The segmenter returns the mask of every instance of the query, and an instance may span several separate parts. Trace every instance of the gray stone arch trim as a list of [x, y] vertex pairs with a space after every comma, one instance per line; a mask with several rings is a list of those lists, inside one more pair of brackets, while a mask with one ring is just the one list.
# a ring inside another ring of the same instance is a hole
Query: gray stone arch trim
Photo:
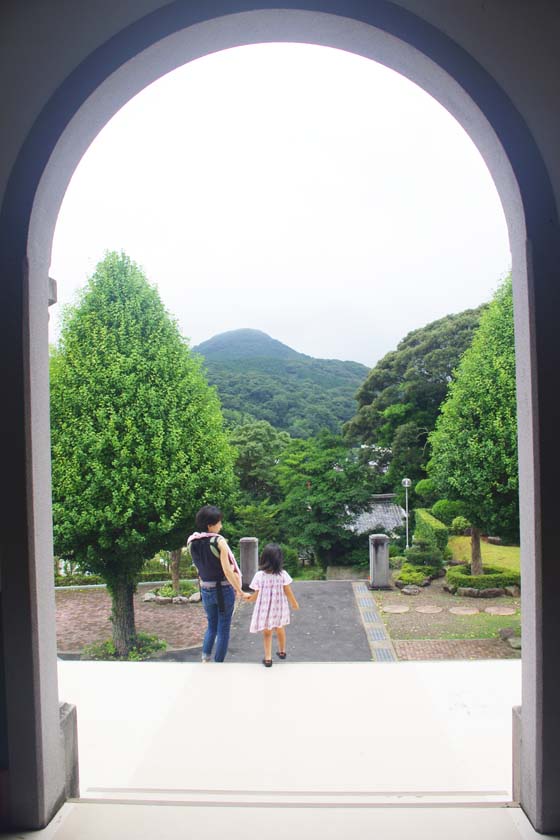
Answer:
[[[485, 157], [504, 203], [513, 251], [520, 413], [524, 573], [525, 641], [523, 739], [523, 804], [535, 825], [543, 830], [560, 823], [555, 796], [555, 755], [560, 747], [559, 727], [548, 729], [547, 746], [543, 751], [542, 710], [558, 709], [559, 689], [553, 687], [555, 673], [543, 670], [543, 640], [558, 642], [558, 630], [552, 627], [555, 605], [547, 594], [540, 561], [541, 552], [552, 547], [553, 503], [543, 504], [539, 487], [552, 479], [539, 456], [541, 447], [554, 445], [556, 433], [547, 417], [554, 418], [555, 400], [537, 372], [550, 370], [547, 351], [555, 342], [555, 330], [546, 307], [560, 303], [556, 280], [559, 244], [557, 210], [548, 173], [526, 123], [499, 85], [469, 54], [437, 28], [388, 0], [364, 0], [274, 4], [262, 2], [256, 11], [249, 2], [185, 2], [178, 0], [138, 20], [95, 50], [63, 82], [36, 120], [13, 168], [0, 213], [0, 271], [6, 285], [4, 330], [0, 333], [0, 348], [9, 365], [3, 393], [13, 409], [6, 417], [5, 467], [15, 478], [6, 502], [3, 588], [29, 602], [23, 617], [4, 603], [2, 608], [3, 646], [8, 722], [7, 742], [13, 819], [20, 825], [42, 826], [61, 800], [59, 738], [49, 730], [58, 714], [54, 668], [54, 605], [50, 580], [50, 469], [48, 457], [48, 396], [46, 366], [46, 280], [56, 213], [71, 174], [86, 147], [106, 121], [129, 97], [165, 72], [165, 52], [173, 42], [180, 51], [181, 33], [194, 36], [190, 53], [166, 62], [169, 70], [192, 58], [224, 47], [266, 40], [309, 40], [368, 55], [407, 75], [435, 96], [459, 119]], [[22, 715], [29, 723], [25, 737], [16, 745], [9, 736], [15, 719]], [[24, 779], [35, 792], [19, 803], [14, 792]], [[21, 695], [32, 698], [28, 707], [17, 708]], [[111, 106], [101, 102], [110, 89], [113, 97]], [[9, 562], [8, 552], [25, 562]]]

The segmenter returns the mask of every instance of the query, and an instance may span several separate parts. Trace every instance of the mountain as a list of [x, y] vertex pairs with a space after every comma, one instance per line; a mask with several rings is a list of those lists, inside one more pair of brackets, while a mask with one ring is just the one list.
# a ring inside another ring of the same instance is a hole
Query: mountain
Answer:
[[266, 420], [279, 429], [287, 431], [294, 437], [308, 437], [326, 428], [337, 433], [344, 422], [352, 417], [356, 411], [354, 396], [369, 372], [368, 367], [356, 362], [314, 358], [298, 352], [258, 330], [240, 329], [219, 334], [192, 349], [203, 357], [209, 382], [216, 387], [221, 400], [226, 420], [231, 424], [242, 423], [252, 418]]
[[245, 328], [221, 333], [195, 347], [194, 351], [204, 356], [207, 360], [218, 361], [229, 360], [233, 358], [237, 360], [258, 357], [291, 359], [296, 358], [308, 359], [312, 358], [294, 350], [288, 346], [259, 330]]

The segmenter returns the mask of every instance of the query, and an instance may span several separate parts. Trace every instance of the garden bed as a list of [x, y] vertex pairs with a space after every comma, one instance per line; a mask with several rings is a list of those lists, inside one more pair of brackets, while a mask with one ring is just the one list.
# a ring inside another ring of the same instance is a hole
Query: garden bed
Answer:
[[[439, 578], [433, 581], [429, 587], [421, 589], [418, 595], [410, 596], [404, 595], [397, 590], [389, 591], [376, 591], [374, 596], [377, 604], [382, 610], [384, 605], [406, 605], [410, 608], [407, 613], [392, 614], [380, 612], [392, 640], [427, 639], [496, 639], [501, 628], [510, 627], [516, 629], [516, 636], [521, 634], [520, 598], [508, 598], [507, 605], [515, 609], [515, 614], [510, 616], [489, 615], [483, 611], [487, 607], [504, 605], [503, 597], [491, 598], [476, 604], [480, 611], [473, 615], [456, 615], [449, 612], [450, 607], [473, 607], [473, 599], [450, 595], [443, 590], [443, 579]], [[431, 605], [443, 608], [440, 613], [418, 613], [415, 608]]]

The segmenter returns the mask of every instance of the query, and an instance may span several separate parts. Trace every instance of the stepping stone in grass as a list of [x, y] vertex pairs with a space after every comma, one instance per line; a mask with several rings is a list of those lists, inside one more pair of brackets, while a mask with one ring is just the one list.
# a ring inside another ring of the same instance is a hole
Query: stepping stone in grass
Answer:
[[427, 614], [434, 614], [442, 612], [444, 608], [434, 605], [426, 605], [415, 608], [416, 612]]
[[409, 606], [393, 604], [383, 605], [382, 611], [388, 613], [405, 613], [409, 611]]
[[474, 607], [464, 607], [458, 606], [460, 607], [453, 607], [449, 609], [449, 612], [456, 615], [464, 615], [462, 616], [473, 615], [479, 613], [478, 608]]
[[498, 615], [505, 616], [514, 615], [516, 612], [515, 608], [502, 606], [496, 605], [498, 606], [491, 606], [487, 607], [484, 611], [489, 614], [494, 615]]

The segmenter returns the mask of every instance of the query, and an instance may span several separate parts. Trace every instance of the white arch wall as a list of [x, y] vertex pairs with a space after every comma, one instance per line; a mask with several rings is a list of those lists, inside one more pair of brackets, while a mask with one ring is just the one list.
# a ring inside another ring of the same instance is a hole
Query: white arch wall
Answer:
[[[558, 778], [552, 778], [542, 748], [543, 679], [553, 677], [552, 660], [544, 662], [542, 652], [546, 636], [553, 641], [550, 621], [544, 627], [542, 577], [533, 575], [533, 559], [553, 544], [553, 513], [541, 511], [542, 489], [550, 477], [543, 481], [543, 441], [546, 446], [547, 471], [554, 465], [555, 436], [536, 408], [536, 397], [549, 411], [555, 407], [551, 386], [555, 345], [550, 309], [558, 304], [553, 241], [555, 219], [547, 226], [548, 207], [541, 208], [542, 229], [534, 220], [539, 294], [531, 296], [532, 268], [525, 270], [527, 250], [517, 185], [499, 140], [472, 100], [440, 67], [403, 41], [348, 19], [326, 17], [322, 14], [270, 12], [263, 15], [222, 19], [171, 36], [131, 61], [95, 92], [62, 136], [42, 180], [34, 207], [29, 245], [30, 272], [29, 305], [24, 307], [31, 320], [24, 355], [13, 354], [26, 378], [24, 406], [13, 405], [26, 419], [26, 545], [14, 543], [27, 558], [27, 576], [7, 565], [7, 577], [25, 590], [33, 589], [29, 616], [4, 615], [4, 662], [9, 672], [8, 695], [31, 685], [36, 696], [28, 713], [35, 723], [27, 754], [35, 756], [37, 783], [33, 820], [45, 821], [60, 796], [60, 756], [56, 738], [47, 738], [47, 718], [55, 722], [56, 685], [53, 676], [54, 607], [50, 577], [50, 507], [48, 449], [48, 396], [46, 389], [46, 283], [52, 231], [65, 186], [81, 153], [114, 110], [148, 82], [188, 59], [225, 46], [267, 40], [307, 40], [353, 50], [381, 61], [408, 75], [439, 99], [461, 121], [485, 156], [504, 202], [514, 254], [518, 353], [523, 411], [521, 451], [525, 578], [524, 711], [524, 805], [536, 826], [559, 825], [558, 812], [545, 802]], [[391, 20], [391, 10], [407, 7], [421, 16], [408, 22], [412, 41], [423, 17], [454, 38], [498, 78], [536, 135], [549, 172], [558, 176], [558, 147], [553, 141], [558, 118], [551, 79], [560, 66], [556, 52], [547, 50], [558, 22], [549, 4], [520, 3], [513, 17], [509, 9], [474, 7], [470, 0], [455, 0], [454, 4], [432, 0], [401, 0], [397, 3], [316, 3], [361, 15], [380, 12], [380, 21]], [[9, 1], [0, 46], [0, 77], [10, 82], [3, 90], [4, 124], [8, 126], [0, 160], [0, 187], [5, 186], [13, 162], [40, 109], [65, 78], [93, 49], [147, 12], [167, 4], [153, 0], [124, 0], [90, 10], [91, 4], [67, 4], [63, 15], [57, 3], [38, 4], [36, 29], [31, 30], [17, 3]], [[21, 676], [9, 669], [15, 652], [11, 649], [32, 623], [36, 632], [30, 666]], [[29, 769], [27, 759], [10, 771], [13, 790]], [[533, 214], [538, 213], [539, 195], [532, 197]], [[7, 279], [21, 286], [22, 274]], [[20, 815], [29, 803], [19, 802]], [[547, 684], [545, 696], [555, 700]], [[560, 195], [560, 177], [553, 186]], [[538, 330], [528, 329], [534, 320]], [[550, 730], [558, 740], [558, 728]]]

